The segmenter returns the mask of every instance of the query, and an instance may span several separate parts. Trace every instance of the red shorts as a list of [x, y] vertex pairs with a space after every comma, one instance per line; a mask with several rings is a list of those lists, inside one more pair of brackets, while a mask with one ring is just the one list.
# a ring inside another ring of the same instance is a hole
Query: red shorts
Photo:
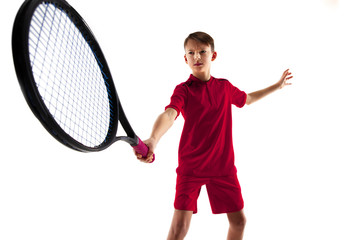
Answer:
[[176, 193], [174, 205], [175, 209], [180, 210], [184, 210], [193, 211], [193, 213], [197, 213], [197, 201], [202, 185], [206, 185], [211, 207], [214, 214], [235, 212], [243, 209], [244, 204], [241, 192], [241, 188], [236, 174], [232, 176], [200, 178], [199, 177], [185, 176], [178, 175], [177, 180], [176, 189]]

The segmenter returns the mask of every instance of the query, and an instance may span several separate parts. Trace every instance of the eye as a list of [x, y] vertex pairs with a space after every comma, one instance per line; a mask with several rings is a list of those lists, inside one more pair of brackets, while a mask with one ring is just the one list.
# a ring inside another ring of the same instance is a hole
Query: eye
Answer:
[[199, 53], [203, 54], [206, 53], [206, 52], [207, 51], [203, 50]]
[[189, 51], [189, 52], [187, 53], [191, 55], [195, 53], [191, 51]]

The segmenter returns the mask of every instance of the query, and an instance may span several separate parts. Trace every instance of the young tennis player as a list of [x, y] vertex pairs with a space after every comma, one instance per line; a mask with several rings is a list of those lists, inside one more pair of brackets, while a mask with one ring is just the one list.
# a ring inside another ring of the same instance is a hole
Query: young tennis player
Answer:
[[184, 41], [185, 55], [185, 61], [191, 69], [192, 73], [187, 81], [176, 86], [169, 105], [165, 109], [155, 122], [150, 138], [144, 142], [149, 146], [149, 153], [146, 159], [141, 158], [141, 155], [137, 155], [138, 160], [148, 163], [152, 161], [154, 151], [160, 139], [173, 124], [181, 112], [185, 121], [179, 146], [176, 191], [174, 205], [175, 209], [169, 233], [168, 240], [183, 239], [187, 233], [192, 215], [197, 212], [197, 201], [202, 184], [206, 186], [213, 214], [227, 213], [229, 223], [228, 240], [242, 240], [246, 220], [243, 211], [243, 200], [234, 162], [234, 153], [232, 141], [232, 124], [231, 105], [234, 104], [241, 109], [245, 104], [249, 105], [277, 90], [291, 84], [287, 82], [292, 76], [288, 69], [283, 73], [279, 81], [267, 88], [247, 94], [234, 86], [228, 80], [212, 77], [210, 73], [211, 63], [217, 58], [217, 53], [214, 48], [214, 42], [211, 36], [203, 32], [196, 32], [189, 35]]

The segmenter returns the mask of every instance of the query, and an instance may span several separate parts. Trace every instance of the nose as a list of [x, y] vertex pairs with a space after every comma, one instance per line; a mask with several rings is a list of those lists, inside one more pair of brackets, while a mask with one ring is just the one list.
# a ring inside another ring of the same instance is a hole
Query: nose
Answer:
[[195, 52], [194, 57], [195, 60], [201, 59], [201, 56], [199, 52]]

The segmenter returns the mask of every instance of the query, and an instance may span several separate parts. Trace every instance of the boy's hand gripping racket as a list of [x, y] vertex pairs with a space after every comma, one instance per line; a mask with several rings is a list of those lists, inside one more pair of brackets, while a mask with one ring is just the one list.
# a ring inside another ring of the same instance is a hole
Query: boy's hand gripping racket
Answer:
[[[18, 79], [25, 98], [31, 110], [51, 135], [66, 146], [79, 151], [99, 151], [108, 147], [117, 140], [127, 141], [137, 152], [146, 157], [148, 153], [148, 148], [136, 135], [128, 121], [120, 103], [107, 63], [98, 43], [88, 26], [79, 14], [65, 0], [26, 0], [18, 11], [13, 27], [12, 46], [14, 63]], [[128, 136], [116, 136], [118, 125], [118, 119]]]

